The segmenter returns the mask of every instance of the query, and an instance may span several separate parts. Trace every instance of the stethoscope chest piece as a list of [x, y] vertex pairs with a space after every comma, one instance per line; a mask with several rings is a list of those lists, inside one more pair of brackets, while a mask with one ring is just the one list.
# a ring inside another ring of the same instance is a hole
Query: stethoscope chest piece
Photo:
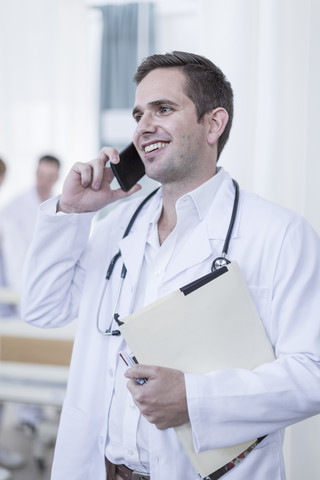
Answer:
[[216, 258], [215, 258], [212, 263], [211, 270], [213, 272], [225, 266], [231, 262], [225, 257], [221, 256]]

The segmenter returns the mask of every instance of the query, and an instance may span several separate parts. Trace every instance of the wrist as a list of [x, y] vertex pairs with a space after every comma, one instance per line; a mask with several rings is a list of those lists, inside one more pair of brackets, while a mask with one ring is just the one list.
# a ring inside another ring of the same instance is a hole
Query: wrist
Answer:
[[82, 213], [78, 211], [80, 210], [74, 208], [65, 206], [62, 202], [61, 204], [61, 199], [59, 199], [56, 205], [56, 213], [62, 213], [66, 214], [73, 213]]

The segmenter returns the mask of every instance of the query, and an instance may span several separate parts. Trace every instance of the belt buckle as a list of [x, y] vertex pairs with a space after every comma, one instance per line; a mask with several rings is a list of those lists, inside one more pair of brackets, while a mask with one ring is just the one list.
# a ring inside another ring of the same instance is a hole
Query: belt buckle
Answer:
[[133, 471], [132, 474], [132, 480], [146, 480], [150, 479], [150, 476], [145, 474], [140, 473], [136, 471]]

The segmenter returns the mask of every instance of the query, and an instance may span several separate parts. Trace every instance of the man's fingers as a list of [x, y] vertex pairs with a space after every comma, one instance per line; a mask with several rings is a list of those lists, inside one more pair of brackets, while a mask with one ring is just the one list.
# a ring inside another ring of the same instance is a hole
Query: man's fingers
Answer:
[[[138, 364], [137, 364], [128, 369], [125, 373], [125, 376], [130, 379], [143, 378], [148, 378], [154, 375], [157, 368], [157, 367]], [[132, 188], [130, 191], [133, 190]]]
[[104, 178], [105, 166], [105, 160], [99, 157], [98, 158], [89, 163], [91, 164], [92, 170], [92, 185], [93, 190], [99, 190], [101, 186], [102, 182]]
[[[125, 372], [125, 376], [130, 379], [127, 386], [137, 406], [148, 421], [155, 424], [157, 428], [162, 429], [181, 425], [189, 420], [189, 417], [187, 405], [185, 381], [183, 372], [179, 370], [156, 366], [144, 365], [139, 364], [132, 367]], [[148, 378], [148, 382], [142, 386], [137, 383], [136, 378]]]
[[83, 187], [87, 187], [91, 184], [92, 176], [92, 168], [90, 164], [86, 163], [76, 162], [72, 168], [73, 171], [80, 175], [80, 182]]
[[109, 161], [113, 163], [119, 163], [120, 160], [118, 151], [116, 149], [109, 147], [103, 147], [100, 151], [97, 157], [97, 159], [101, 159], [104, 163], [104, 165]]
[[99, 153], [97, 158], [86, 163], [80, 162], [75, 163], [67, 176], [63, 186], [62, 193], [59, 203], [58, 210], [68, 213], [77, 213], [98, 211], [98, 210], [111, 203], [129, 196], [141, 189], [141, 186], [137, 184], [128, 192], [124, 192], [119, 188], [111, 188], [110, 184], [113, 182], [114, 176], [111, 167], [106, 165], [109, 160], [115, 163], [119, 161], [118, 151], [111, 147], [104, 147]]
[[[119, 163], [120, 160], [118, 152], [116, 149], [109, 147], [103, 147], [100, 151], [96, 159], [88, 163], [92, 168], [92, 188], [95, 190], [99, 190], [103, 181], [106, 180], [110, 184], [114, 177], [113, 173], [111, 168], [106, 168], [107, 161], [111, 161], [113, 163]], [[123, 198], [122, 196], [118, 198]]]
[[[99, 190], [103, 181], [105, 174], [105, 163], [104, 159], [101, 155], [100, 157], [89, 162], [85, 163], [78, 162], [73, 166], [73, 170], [80, 175], [80, 182], [82, 186], [86, 188], [90, 186], [94, 190]], [[112, 181], [112, 176], [109, 175]]]

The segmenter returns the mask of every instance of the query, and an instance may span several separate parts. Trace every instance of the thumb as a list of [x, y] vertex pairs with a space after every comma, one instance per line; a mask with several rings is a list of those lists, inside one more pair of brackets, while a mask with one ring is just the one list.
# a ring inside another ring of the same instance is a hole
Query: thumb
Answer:
[[127, 370], [125, 372], [125, 377], [129, 379], [134, 379], [143, 378], [141, 379], [149, 378], [151, 375], [151, 367], [144, 365], [138, 364], [131, 367]]

